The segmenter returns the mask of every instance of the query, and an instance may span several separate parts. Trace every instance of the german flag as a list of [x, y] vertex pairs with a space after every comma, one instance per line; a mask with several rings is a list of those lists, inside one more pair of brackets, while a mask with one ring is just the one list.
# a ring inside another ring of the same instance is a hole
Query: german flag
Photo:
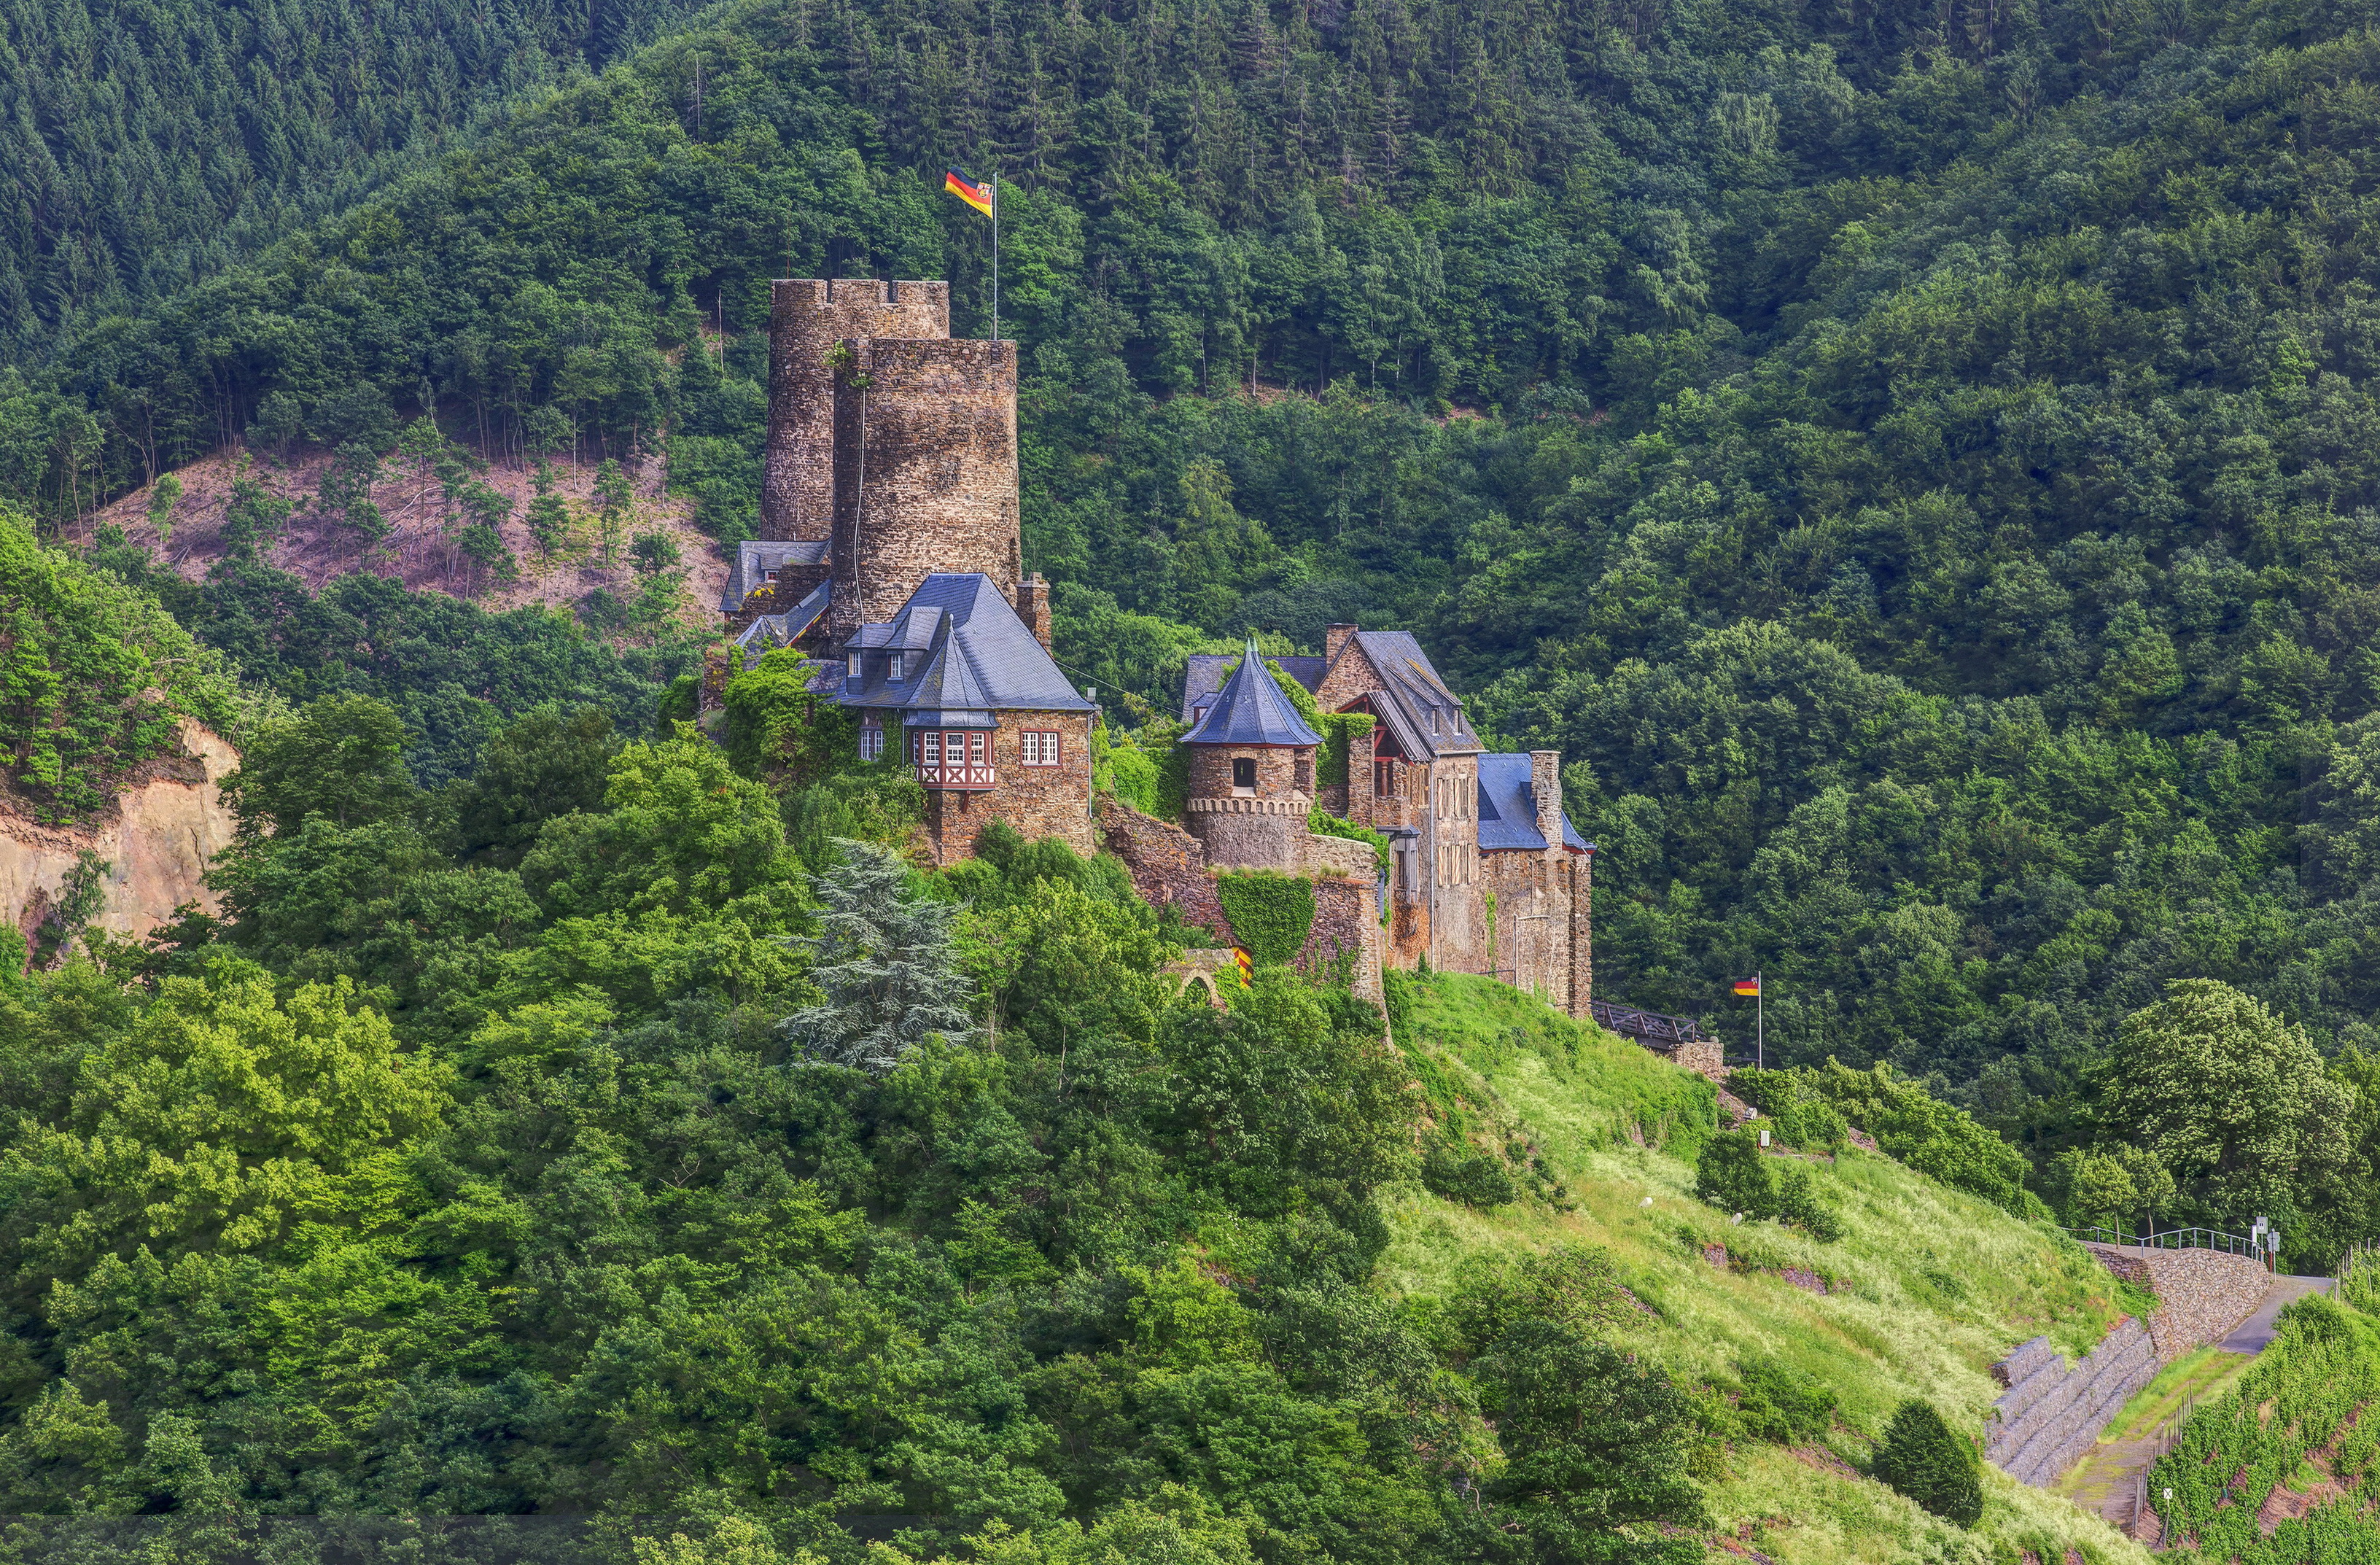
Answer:
[[945, 189], [987, 216], [993, 215], [993, 198], [989, 189], [971, 181], [955, 169], [946, 170]]
[[1736, 979], [1733, 984], [1733, 993], [1740, 997], [1759, 997], [1761, 993], [1761, 980], [1759, 977]]

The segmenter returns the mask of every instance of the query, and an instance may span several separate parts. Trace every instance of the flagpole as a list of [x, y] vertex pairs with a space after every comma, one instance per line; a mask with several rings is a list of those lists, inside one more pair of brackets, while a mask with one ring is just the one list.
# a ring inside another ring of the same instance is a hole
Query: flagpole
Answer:
[[992, 302], [991, 312], [991, 338], [996, 342], [999, 338], [999, 203], [996, 168], [990, 176], [992, 229], [991, 252]]
[[1755, 976], [1756, 1026], [1755, 1040], [1756, 1059], [1755, 1069], [1765, 1069], [1765, 975], [1756, 969]]

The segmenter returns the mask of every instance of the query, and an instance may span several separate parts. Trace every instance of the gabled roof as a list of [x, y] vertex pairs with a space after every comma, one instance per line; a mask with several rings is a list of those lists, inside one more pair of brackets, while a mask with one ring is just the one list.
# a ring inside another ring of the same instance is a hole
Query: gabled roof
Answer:
[[[1538, 828], [1529, 755], [1484, 753], [1478, 756], [1477, 845], [1483, 851], [1510, 850], [1544, 851], [1548, 844]], [[1590, 851], [1564, 812], [1562, 819], [1563, 846], [1576, 852]]]
[[[844, 706], [900, 710], [905, 726], [985, 727], [997, 725], [991, 713], [1009, 710], [1096, 711], [1096, 704], [1081, 697], [989, 577], [972, 573], [929, 575], [892, 621], [865, 626], [845, 644], [845, 652], [862, 652], [860, 676], [849, 678], [846, 667], [832, 669], [820, 687]], [[891, 679], [891, 652], [902, 653], [902, 679]]]
[[[1190, 654], [1185, 670], [1182, 722], [1196, 727], [1220, 693], [1232, 669], [1240, 660], [1240, 654]], [[1283, 655], [1270, 660], [1310, 693], [1318, 689], [1328, 665], [1325, 658], [1306, 655]]]
[[730, 613], [740, 612], [748, 594], [766, 581], [770, 573], [793, 565], [814, 565], [824, 562], [829, 546], [825, 540], [748, 540], [738, 544], [735, 559], [722, 592], [721, 612]]
[[1476, 753], [1484, 748], [1463, 713], [1460, 700], [1444, 685], [1415, 638], [1407, 632], [1355, 632], [1339, 656], [1344, 658], [1360, 649], [1379, 676], [1381, 688], [1370, 693], [1369, 709], [1381, 720], [1407, 757], [1427, 761], [1441, 754]]
[[743, 668], [751, 668], [770, 650], [793, 645], [812, 627], [826, 610], [832, 585], [821, 581], [797, 606], [781, 614], [757, 616], [734, 641], [744, 654]]
[[1196, 727], [1184, 736], [1183, 743], [1268, 746], [1318, 746], [1322, 739], [1304, 720], [1273, 677], [1253, 640], [1248, 641], [1240, 663]]

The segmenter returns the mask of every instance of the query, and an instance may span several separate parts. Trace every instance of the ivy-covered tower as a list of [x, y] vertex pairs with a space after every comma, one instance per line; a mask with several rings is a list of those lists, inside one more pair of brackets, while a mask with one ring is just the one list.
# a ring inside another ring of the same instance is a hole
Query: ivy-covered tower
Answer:
[[1301, 867], [1301, 849], [1314, 801], [1316, 757], [1322, 739], [1302, 718], [1250, 641], [1237, 668], [1196, 726], [1183, 740], [1190, 754], [1184, 824], [1204, 846], [1209, 867], [1294, 871]]

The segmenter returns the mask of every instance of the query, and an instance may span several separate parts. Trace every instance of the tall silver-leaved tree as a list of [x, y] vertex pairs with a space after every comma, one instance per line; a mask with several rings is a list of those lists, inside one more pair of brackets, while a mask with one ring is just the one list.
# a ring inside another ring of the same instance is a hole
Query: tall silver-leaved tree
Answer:
[[959, 964], [951, 931], [955, 906], [905, 893], [904, 867], [896, 853], [874, 843], [836, 838], [841, 863], [814, 883], [821, 904], [820, 933], [810, 940], [818, 961], [812, 975], [826, 998], [786, 1017], [783, 1032], [814, 1061], [889, 1075], [919, 1043], [933, 1036], [958, 1040], [975, 1027], [965, 1007], [969, 985]]
[[2279, 1219], [2305, 1209], [2309, 1192], [2338, 1175], [2349, 1155], [2354, 1090], [2333, 1076], [2303, 1031], [2277, 1016], [2261, 1001], [2216, 979], [2191, 979], [2170, 982], [2167, 998], [2125, 1018], [2106, 1064], [2100, 1122], [2111, 1133], [2152, 1152], [2169, 1169], [2197, 1219], [2229, 1228], [2262, 1214]]

